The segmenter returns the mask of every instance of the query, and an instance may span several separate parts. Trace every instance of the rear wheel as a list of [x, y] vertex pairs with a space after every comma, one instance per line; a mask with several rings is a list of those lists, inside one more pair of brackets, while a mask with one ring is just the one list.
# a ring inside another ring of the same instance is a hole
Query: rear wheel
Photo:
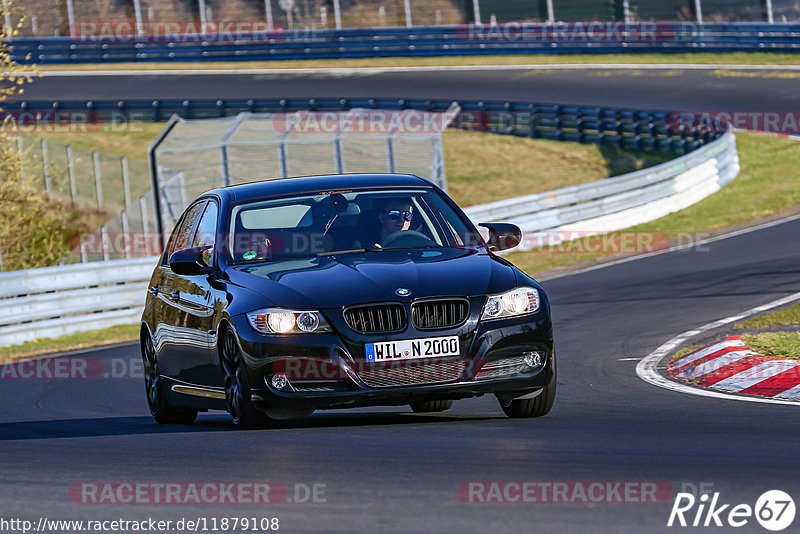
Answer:
[[223, 340], [221, 359], [227, 408], [236, 426], [243, 429], [255, 429], [268, 427], [271, 421], [264, 412], [256, 408], [251, 398], [251, 386], [248, 373], [244, 364], [236, 335], [231, 329], [226, 329]]
[[410, 403], [410, 408], [416, 413], [420, 413], [441, 412], [447, 410], [452, 406], [453, 402], [452, 400], [438, 400], [436, 401], [429, 401]]
[[508, 401], [500, 399], [500, 405], [504, 413], [511, 418], [532, 418], [541, 417], [549, 413], [553, 406], [556, 390], [556, 384], [554, 379], [551, 384], [543, 388], [537, 396], [527, 399], [517, 399]]
[[155, 352], [152, 340], [148, 334], [144, 334], [141, 343], [144, 372], [145, 388], [149, 410], [156, 421], [161, 424], [188, 424], [195, 421], [198, 411], [187, 408], [175, 407], [169, 404], [163, 392], [164, 384], [161, 378], [157, 356]]

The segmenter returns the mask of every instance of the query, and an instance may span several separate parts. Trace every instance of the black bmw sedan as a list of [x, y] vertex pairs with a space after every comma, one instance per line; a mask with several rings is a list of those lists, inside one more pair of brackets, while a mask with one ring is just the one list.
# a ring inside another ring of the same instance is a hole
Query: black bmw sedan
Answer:
[[264, 427], [275, 421], [308, 415], [318, 409], [408, 404], [415, 413], [445, 411], [455, 400], [493, 393], [509, 417], [540, 417], [551, 411], [556, 391], [555, 357], [549, 303], [541, 285], [494, 252], [517, 246], [522, 236], [518, 227], [507, 223], [482, 224], [487, 231], [485, 239], [455, 203], [431, 182], [409, 174], [318, 176], [251, 183], [208, 191], [192, 203], [179, 219], [151, 279], [141, 326], [141, 343], [147, 400], [151, 413], [160, 424], [193, 422], [199, 411], [227, 410], [240, 428]]

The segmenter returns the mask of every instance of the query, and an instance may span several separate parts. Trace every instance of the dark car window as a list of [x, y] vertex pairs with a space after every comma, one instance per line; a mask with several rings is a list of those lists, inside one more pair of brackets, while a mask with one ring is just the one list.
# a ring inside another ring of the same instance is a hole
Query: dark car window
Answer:
[[234, 261], [304, 257], [341, 251], [364, 249], [372, 250], [453, 247], [482, 244], [480, 237], [434, 189], [387, 189], [383, 190], [361, 190], [332, 193], [306, 194], [290, 197], [242, 203], [234, 207], [231, 213], [231, 224], [227, 245]]
[[192, 206], [186, 211], [178, 229], [173, 235], [168, 251], [167, 258], [175, 251], [191, 247], [192, 240], [197, 223], [203, 212], [206, 202], [202, 201]]
[[216, 245], [216, 234], [218, 215], [218, 209], [217, 204], [213, 201], [209, 201], [195, 231], [191, 246], [195, 247], [209, 246], [213, 247], [204, 252], [204, 259], [206, 263], [210, 265], [214, 246]]

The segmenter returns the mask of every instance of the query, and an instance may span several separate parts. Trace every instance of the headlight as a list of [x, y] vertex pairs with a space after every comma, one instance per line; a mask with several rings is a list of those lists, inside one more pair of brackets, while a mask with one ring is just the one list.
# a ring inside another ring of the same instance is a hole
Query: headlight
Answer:
[[487, 300], [482, 316], [482, 320], [487, 320], [517, 316], [532, 313], [538, 310], [540, 306], [540, 300], [538, 290], [528, 287], [521, 287], [496, 295], [490, 295]]
[[330, 332], [331, 328], [321, 314], [316, 311], [298, 311], [272, 308], [259, 310], [247, 313], [247, 318], [254, 329], [262, 333], [277, 334], [312, 333]]

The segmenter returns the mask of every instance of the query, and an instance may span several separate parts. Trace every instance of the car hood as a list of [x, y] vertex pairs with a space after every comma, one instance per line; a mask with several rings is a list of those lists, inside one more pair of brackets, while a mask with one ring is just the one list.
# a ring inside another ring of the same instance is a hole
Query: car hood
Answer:
[[502, 292], [514, 286], [516, 277], [513, 268], [504, 260], [477, 250], [452, 249], [451, 248], [383, 251], [277, 261], [260, 264], [232, 266], [226, 270], [231, 283], [256, 291], [271, 301], [274, 306], [298, 309], [316, 309], [335, 308], [358, 303], [400, 300], [396, 291], [401, 288], [410, 291], [408, 299], [438, 296], [474, 296]]

